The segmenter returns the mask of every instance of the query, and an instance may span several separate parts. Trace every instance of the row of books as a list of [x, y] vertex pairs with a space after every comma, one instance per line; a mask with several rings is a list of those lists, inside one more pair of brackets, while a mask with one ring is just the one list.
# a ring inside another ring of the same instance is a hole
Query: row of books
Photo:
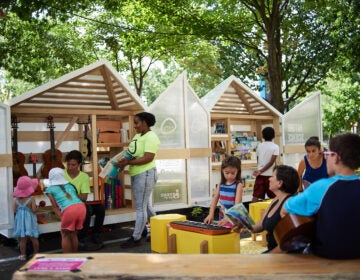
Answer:
[[120, 208], [124, 206], [124, 193], [123, 188], [121, 185], [121, 181], [118, 179], [114, 179], [108, 178], [104, 183], [104, 194], [105, 208], [107, 209], [111, 209]]
[[225, 153], [212, 153], [212, 162], [221, 162], [225, 159], [226, 155]]

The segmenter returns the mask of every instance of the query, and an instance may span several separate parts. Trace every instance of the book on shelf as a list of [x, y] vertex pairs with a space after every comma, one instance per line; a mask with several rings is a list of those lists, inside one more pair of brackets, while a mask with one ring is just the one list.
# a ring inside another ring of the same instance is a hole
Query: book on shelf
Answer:
[[244, 179], [243, 195], [251, 195], [253, 194], [253, 190], [255, 181], [254, 179], [246, 179], [248, 178]]
[[243, 204], [244, 203], [239, 203], [228, 209], [225, 213], [225, 217], [234, 225], [239, 226], [243, 226], [250, 230], [252, 230], [255, 223], [249, 214], [248, 210], [246, 208]]

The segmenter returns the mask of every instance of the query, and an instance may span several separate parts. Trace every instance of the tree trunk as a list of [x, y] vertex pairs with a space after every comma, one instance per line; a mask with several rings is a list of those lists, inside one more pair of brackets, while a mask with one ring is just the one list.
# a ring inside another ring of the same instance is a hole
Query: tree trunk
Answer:
[[281, 51], [281, 47], [280, 14], [273, 14], [273, 17], [269, 18], [269, 24], [266, 28], [268, 44], [268, 53], [267, 60], [268, 70], [268, 74], [270, 93], [270, 102], [279, 112], [284, 113], [284, 103], [282, 95], [282, 69], [281, 58], [282, 54]]

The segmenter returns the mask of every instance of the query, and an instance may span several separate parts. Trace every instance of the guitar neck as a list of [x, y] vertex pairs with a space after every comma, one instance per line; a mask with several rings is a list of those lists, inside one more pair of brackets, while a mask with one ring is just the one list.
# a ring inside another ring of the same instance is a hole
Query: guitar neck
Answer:
[[17, 142], [18, 142], [17, 132], [17, 128], [15, 125], [13, 128], [13, 152], [16, 153], [18, 152], [18, 146]]
[[17, 133], [15, 128], [14, 132], [13, 143], [13, 152], [16, 153], [18, 152], [17, 137]]
[[51, 160], [55, 160], [56, 159], [55, 144], [54, 129], [52, 128], [50, 128], [50, 137], [51, 153]]

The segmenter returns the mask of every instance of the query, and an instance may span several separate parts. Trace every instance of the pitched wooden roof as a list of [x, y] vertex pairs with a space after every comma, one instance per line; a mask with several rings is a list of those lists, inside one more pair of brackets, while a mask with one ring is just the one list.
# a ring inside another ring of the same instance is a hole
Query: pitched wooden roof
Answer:
[[38, 87], [12, 99], [6, 102], [10, 106], [12, 110], [21, 111], [31, 111], [35, 113], [44, 109], [63, 109], [76, 114], [76, 110], [88, 110], [143, 111], [145, 106], [137, 94], [132, 90], [128, 84], [119, 74], [107, 60], [100, 60], [99, 61], [72, 72]]
[[211, 113], [228, 114], [255, 115], [274, 115], [281, 116], [281, 113], [247, 86], [239, 79], [232, 75], [217, 86], [201, 99], [207, 108]]

